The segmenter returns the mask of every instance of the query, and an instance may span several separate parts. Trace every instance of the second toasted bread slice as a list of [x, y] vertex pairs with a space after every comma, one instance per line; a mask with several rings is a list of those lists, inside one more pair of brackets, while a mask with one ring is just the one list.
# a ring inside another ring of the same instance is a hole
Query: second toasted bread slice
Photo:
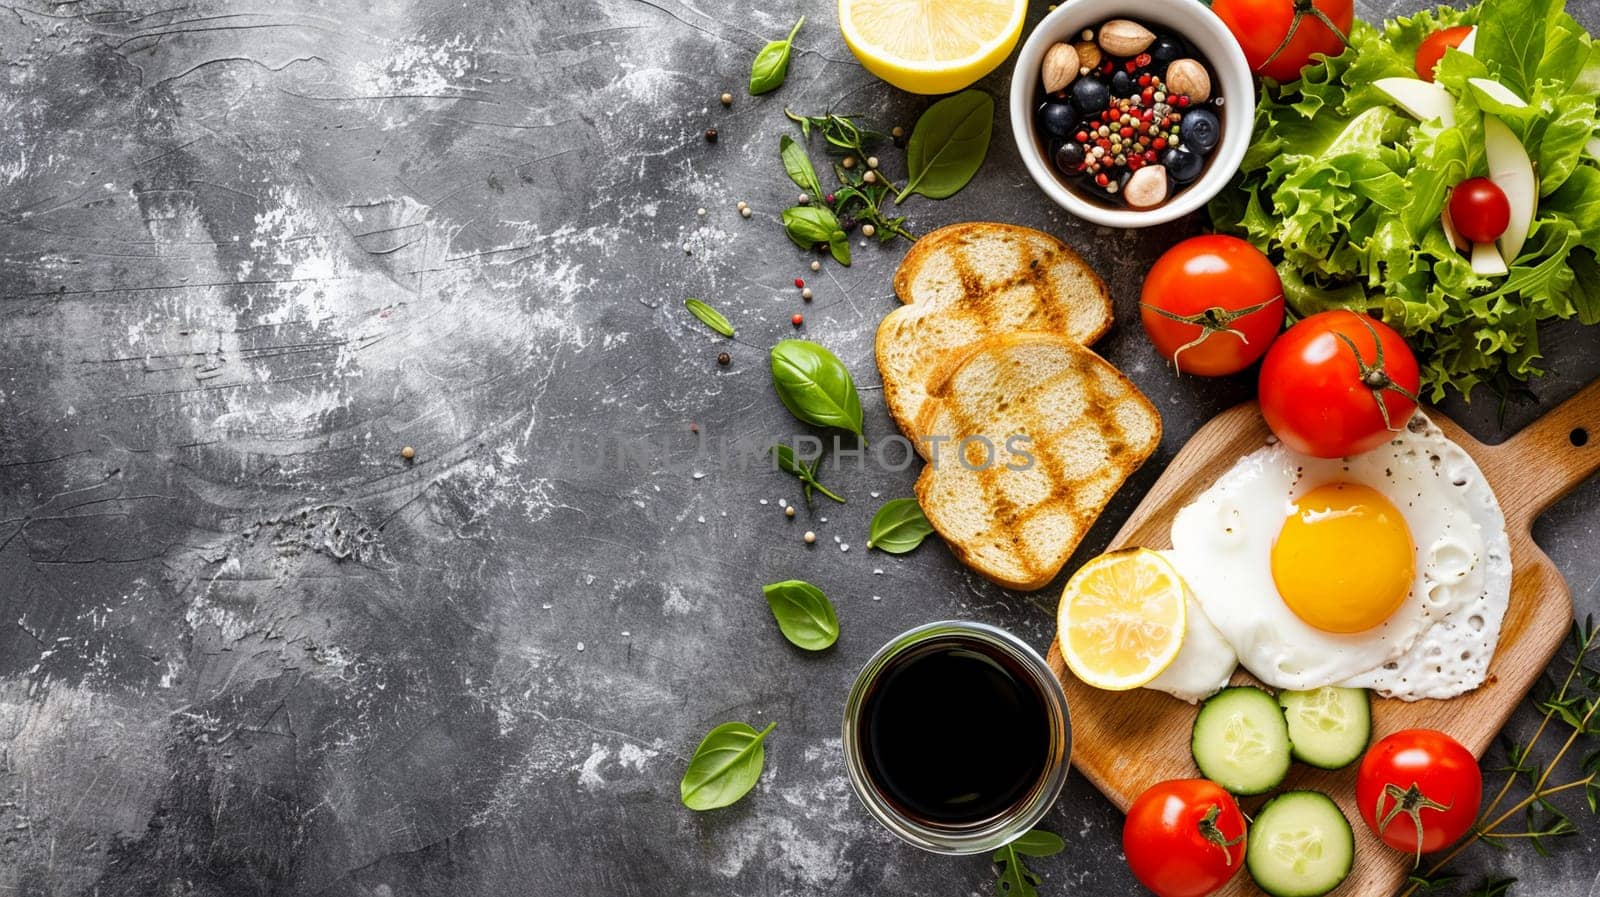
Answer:
[[1121, 484], [1148, 458], [1160, 442], [1161, 424], [1157, 410], [1122, 373], [1090, 350], [1060, 335], [1028, 333], [986, 337], [945, 368], [945, 376], [935, 387], [915, 431], [939, 441], [939, 452], [925, 452], [929, 460], [915, 486], [925, 516], [964, 563], [1001, 585], [1024, 590], [1040, 589], [1053, 579]]
[[1110, 327], [1113, 309], [1104, 283], [1068, 245], [1043, 232], [1013, 225], [977, 222], [948, 226], [921, 237], [906, 256], [895, 275], [895, 291], [905, 305], [884, 318], [877, 333], [876, 352], [888, 408], [902, 430], [915, 440], [914, 425], [924, 403], [933, 372], [953, 355], [989, 335], [1022, 331], [1050, 331], [1087, 346]]

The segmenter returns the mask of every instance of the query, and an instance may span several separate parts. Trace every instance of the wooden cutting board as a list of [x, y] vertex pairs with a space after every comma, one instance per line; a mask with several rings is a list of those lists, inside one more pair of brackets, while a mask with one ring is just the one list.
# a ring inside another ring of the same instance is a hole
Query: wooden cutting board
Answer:
[[[1482, 445], [1436, 411], [1429, 416], [1476, 461], [1498, 497], [1508, 527], [1513, 571], [1510, 602], [1486, 683], [1470, 694], [1446, 701], [1374, 700], [1374, 740], [1402, 728], [1423, 727], [1447, 731], [1480, 757], [1564, 641], [1573, 618], [1570, 591], [1558, 570], [1532, 539], [1531, 526], [1539, 513], [1600, 468], [1600, 384], [1599, 380], [1500, 445]], [[1057, 644], [1052, 644], [1048, 659], [1067, 692], [1072, 730], [1072, 764], [1123, 811], [1148, 786], [1167, 779], [1199, 776], [1188, 751], [1195, 707], [1155, 691], [1106, 692], [1083, 685], [1066, 670]], [[1134, 546], [1169, 548], [1172, 517], [1244, 455], [1262, 446], [1270, 433], [1254, 402], [1225, 411], [1200, 429], [1176, 456], [1111, 542], [1110, 549]], [[1339, 897], [1390, 897], [1399, 890], [1411, 865], [1408, 858], [1383, 846], [1363, 824], [1353, 799], [1356, 764], [1333, 773], [1296, 764], [1283, 787], [1317, 789], [1334, 797], [1352, 823], [1358, 849], [1352, 874], [1335, 893]], [[1220, 894], [1235, 897], [1260, 894], [1246, 873], [1240, 873]], [[1244, 802], [1247, 813], [1262, 801], [1258, 798]], [[1235, 683], [1255, 681], [1241, 672]]]

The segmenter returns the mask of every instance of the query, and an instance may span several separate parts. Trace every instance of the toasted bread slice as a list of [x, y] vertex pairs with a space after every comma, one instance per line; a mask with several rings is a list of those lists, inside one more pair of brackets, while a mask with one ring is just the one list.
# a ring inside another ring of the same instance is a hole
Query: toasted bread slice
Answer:
[[887, 406], [900, 428], [915, 441], [914, 425], [924, 403], [932, 374], [939, 365], [968, 346], [992, 334], [1022, 331], [1048, 331], [1086, 345], [1101, 337], [1112, 322], [1112, 306], [1105, 284], [1070, 247], [1046, 233], [1018, 226], [982, 222], [951, 225], [923, 236], [910, 249], [897, 272], [893, 286], [904, 305], [886, 317], [877, 332], [876, 350]]
[[[1052, 334], [1024, 333], [986, 337], [946, 368], [947, 374], [934, 388], [916, 430], [941, 441], [916, 482], [916, 494], [926, 516], [961, 561], [1000, 585], [1023, 590], [1040, 589], [1054, 578], [1120, 485], [1148, 458], [1160, 442], [1161, 424], [1157, 409], [1123, 374], [1092, 351], [1067, 338]], [[984, 465], [989, 453], [980, 437], [993, 447], [992, 462]]]

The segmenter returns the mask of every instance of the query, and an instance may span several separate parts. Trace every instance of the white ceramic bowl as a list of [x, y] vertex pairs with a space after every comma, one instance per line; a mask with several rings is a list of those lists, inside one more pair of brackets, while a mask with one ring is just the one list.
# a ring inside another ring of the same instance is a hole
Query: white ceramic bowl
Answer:
[[[1220, 19], [1198, 0], [1161, 0], [1139, 3], [1128, 0], [1068, 0], [1042, 19], [1022, 46], [1011, 82], [1010, 111], [1014, 139], [1031, 177], [1050, 198], [1076, 216], [1100, 225], [1123, 228], [1139, 228], [1167, 222], [1196, 211], [1219, 192], [1237, 171], [1250, 140], [1256, 98], [1252, 73], [1240, 47]], [[1034, 110], [1040, 91], [1041, 63], [1048, 48], [1058, 41], [1076, 42], [1083, 30], [1117, 18], [1127, 18], [1180, 34], [1209, 62], [1215, 91], [1226, 99], [1222, 109], [1223, 139], [1209, 160], [1201, 178], [1160, 206], [1145, 211], [1106, 206], [1080, 196], [1057, 175], [1034, 126]]]

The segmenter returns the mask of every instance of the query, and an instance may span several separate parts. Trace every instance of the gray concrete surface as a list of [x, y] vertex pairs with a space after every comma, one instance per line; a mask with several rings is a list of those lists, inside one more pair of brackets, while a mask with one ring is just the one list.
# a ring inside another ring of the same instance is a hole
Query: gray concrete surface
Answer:
[[[869, 434], [889, 434], [870, 349], [903, 245], [856, 247], [856, 265], [811, 274], [776, 219], [794, 193], [775, 158], [784, 108], [857, 112], [881, 126], [910, 125], [926, 103], [867, 76], [841, 42], [830, 3], [630, 2], [98, 2], [22, 1], [0, 9], [0, 888], [0, 895], [611, 895], [990, 894], [987, 860], [937, 858], [896, 843], [855, 805], [842, 770], [837, 727], [845, 688], [871, 650], [907, 626], [951, 615], [1001, 623], [1043, 648], [1052, 634], [1051, 593], [1015, 595], [977, 580], [933, 542], [903, 558], [865, 551], [865, 526], [881, 500], [908, 494], [915, 472], [867, 468], [826, 474], [850, 501], [787, 521], [777, 503], [800, 498], [791, 478], [696, 457], [696, 438], [768, 441], [796, 431], [770, 389], [764, 352], [803, 310], [803, 334], [836, 350], [864, 388]], [[1158, 400], [1167, 425], [1161, 452], [1120, 493], [1079, 554], [1097, 552], [1193, 428], [1250, 393], [1249, 381], [1177, 381], [1130, 322], [1143, 269], [1198, 220], [1146, 234], [1110, 233], [1067, 219], [1033, 190], [1003, 127], [975, 184], [950, 201], [908, 201], [913, 229], [984, 217], [1043, 227], [1079, 246], [1111, 282], [1122, 322], [1100, 348]], [[1118, 849], [1119, 814], [1077, 777], [1047, 820], [1071, 850], [1036, 864], [1047, 894], [1132, 892]], [[678, 805], [677, 778], [701, 734], [728, 719], [777, 723], [762, 784], [735, 808], [697, 815]], [[1545, 517], [1537, 536], [1566, 572], [1584, 612], [1600, 611], [1599, 483], [1592, 481]], [[1595, 895], [1595, 823], [1549, 858], [1474, 850], [1462, 871], [1518, 875], [1516, 894]], [[833, 650], [808, 657], [781, 642], [758, 586], [788, 576], [819, 582], [837, 603], [845, 631]], [[1545, 342], [1553, 374], [1534, 386], [1542, 403], [1558, 400], [1600, 373], [1598, 334], [1556, 329]], [[758, 100], [742, 91], [752, 53], [808, 14], [786, 88]], [[1487, 398], [1457, 413], [1491, 441], [1532, 419], [1540, 405], [1512, 405], [1503, 428]], [[687, 295], [708, 298], [740, 327], [729, 343], [682, 313]], [[1600, 2], [1573, 0], [1588, 27], [1600, 26]], [[802, 305], [793, 277], [813, 283], [816, 301]], [[1003, 92], [1006, 69], [981, 84]]]

